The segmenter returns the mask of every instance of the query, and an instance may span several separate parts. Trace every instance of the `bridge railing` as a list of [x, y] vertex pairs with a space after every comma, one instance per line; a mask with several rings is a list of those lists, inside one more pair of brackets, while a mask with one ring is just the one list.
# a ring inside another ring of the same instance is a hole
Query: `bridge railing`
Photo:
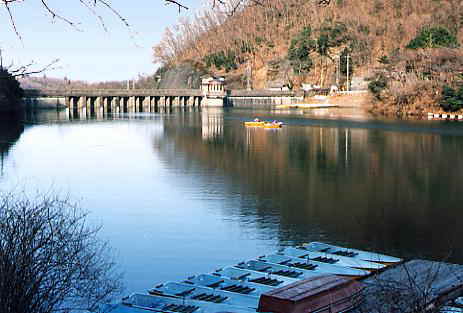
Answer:
[[260, 89], [262, 90], [231, 90], [228, 92], [228, 96], [233, 97], [291, 97], [298, 96], [298, 93], [294, 91], [290, 91], [270, 90]]
[[120, 89], [98, 89], [96, 90], [86, 89], [25, 89], [25, 97], [69, 97], [76, 96], [99, 97], [112, 97], [110, 96], [119, 97], [144, 96], [203, 96], [201, 90], [197, 89], [134, 89], [130, 90]]

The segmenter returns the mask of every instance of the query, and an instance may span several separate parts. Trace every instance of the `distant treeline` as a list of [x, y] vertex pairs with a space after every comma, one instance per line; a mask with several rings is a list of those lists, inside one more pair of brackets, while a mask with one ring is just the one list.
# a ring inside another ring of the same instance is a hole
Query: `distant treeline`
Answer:
[[157, 88], [158, 84], [156, 78], [156, 74], [152, 75], [145, 75], [147, 76], [140, 75], [137, 79], [133, 80], [93, 82], [89, 82], [82, 80], [71, 80], [67, 78], [58, 78], [48, 77], [45, 75], [39, 77], [35, 76], [24, 77], [19, 79], [21, 86], [25, 89], [129, 89], [148, 89]]

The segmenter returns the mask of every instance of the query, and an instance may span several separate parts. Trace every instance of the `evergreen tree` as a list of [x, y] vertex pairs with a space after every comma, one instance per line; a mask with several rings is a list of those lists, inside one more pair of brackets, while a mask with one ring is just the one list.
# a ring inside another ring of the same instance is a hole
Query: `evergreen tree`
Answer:
[[0, 68], [0, 101], [5, 100], [10, 103], [17, 103], [23, 96], [23, 91], [19, 83], [14, 76], [9, 73], [5, 68]]
[[410, 41], [406, 48], [412, 49], [427, 48], [437, 48], [441, 47], [454, 48], [460, 47], [456, 37], [447, 29], [444, 27], [438, 26], [436, 27], [426, 27], [421, 30], [417, 37]]

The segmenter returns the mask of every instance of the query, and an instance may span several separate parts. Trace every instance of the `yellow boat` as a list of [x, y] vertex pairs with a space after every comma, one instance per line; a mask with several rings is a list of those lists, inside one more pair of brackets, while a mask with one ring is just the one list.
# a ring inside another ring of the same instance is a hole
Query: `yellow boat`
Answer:
[[282, 105], [278, 105], [274, 108], [279, 109], [297, 109], [298, 107], [298, 105], [296, 104], [286, 104]]
[[280, 128], [282, 127], [282, 123], [266, 123], [262, 126], [265, 128]]
[[251, 121], [253, 122], [247, 122], [243, 123], [246, 125], [244, 126], [257, 127], [262, 127], [267, 123], [265, 122], [257, 122]]

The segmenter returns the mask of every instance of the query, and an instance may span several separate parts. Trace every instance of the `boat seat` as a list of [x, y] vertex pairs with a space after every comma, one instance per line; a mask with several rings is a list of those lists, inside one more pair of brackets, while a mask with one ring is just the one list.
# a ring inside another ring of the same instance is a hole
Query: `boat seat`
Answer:
[[279, 280], [263, 277], [259, 277], [261, 278], [254, 279], [249, 281], [252, 282], [266, 285], [273, 286], [277, 286], [284, 282]]
[[300, 268], [306, 270], [315, 270], [318, 266], [319, 265], [296, 262], [290, 265], [297, 268]]
[[229, 298], [218, 295], [209, 294], [205, 293], [201, 293], [192, 297], [192, 299], [211, 302], [218, 303], [222, 303], [227, 299]]
[[340, 251], [333, 252], [332, 254], [343, 256], [350, 257], [354, 257], [358, 255], [359, 254], [354, 252], [348, 251], [344, 251], [340, 250]]
[[326, 263], [333, 264], [338, 262], [339, 260], [327, 257], [317, 257], [312, 259], [312, 260], [315, 261]]
[[256, 288], [252, 288], [245, 286], [235, 285], [231, 285], [226, 287], [221, 288], [221, 290], [222, 290], [239, 293], [242, 294], [248, 294], [256, 290], [254, 289]]
[[296, 278], [303, 274], [304, 273], [296, 271], [288, 270], [278, 270], [280, 271], [273, 272], [273, 274], [278, 275], [294, 278]]
[[288, 260], [284, 260], [284, 261], [277, 263], [281, 265], [286, 265], [290, 262], [289, 258]]
[[251, 275], [251, 273], [247, 273], [240, 276], [234, 277], [231, 277], [233, 278], [231, 279], [242, 280]]
[[184, 313], [192, 313], [200, 308], [198, 306], [188, 305], [181, 305], [171, 304], [167, 304], [161, 309], [164, 311], [168, 311]]
[[189, 294], [195, 290], [195, 288], [191, 288], [191, 289], [186, 290], [182, 292], [176, 293], [175, 295], [179, 297], [183, 297]]
[[304, 259], [308, 257], [309, 255], [310, 254], [306, 254], [299, 256], [299, 258], [303, 258]]
[[224, 281], [225, 280], [222, 280], [218, 281], [214, 283], [207, 285], [207, 287], [212, 288], [216, 288], [220, 286]]

